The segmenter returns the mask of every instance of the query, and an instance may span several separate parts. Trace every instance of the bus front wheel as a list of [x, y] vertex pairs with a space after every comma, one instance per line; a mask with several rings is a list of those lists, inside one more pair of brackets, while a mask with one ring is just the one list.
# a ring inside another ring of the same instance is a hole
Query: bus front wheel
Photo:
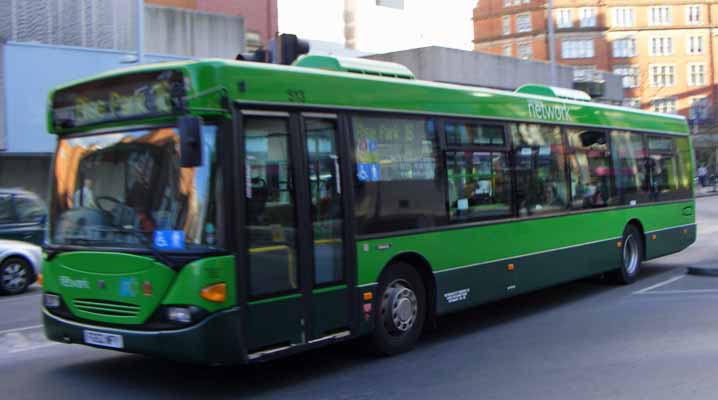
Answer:
[[631, 284], [635, 281], [640, 271], [643, 251], [643, 241], [639, 230], [632, 224], [626, 226], [623, 235], [620, 250], [621, 267], [613, 271], [611, 275], [612, 281], [619, 284]]
[[374, 316], [374, 330], [372, 336], [372, 346], [379, 355], [393, 355], [410, 350], [416, 343], [422, 331], [426, 316], [426, 297], [424, 284], [419, 274], [414, 267], [406, 263], [398, 263], [388, 267], [382, 275], [379, 282], [377, 305], [377, 309]]

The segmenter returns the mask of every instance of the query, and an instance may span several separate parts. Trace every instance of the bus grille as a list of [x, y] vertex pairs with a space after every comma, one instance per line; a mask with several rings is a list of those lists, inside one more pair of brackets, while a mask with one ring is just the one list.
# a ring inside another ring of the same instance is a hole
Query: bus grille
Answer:
[[76, 309], [84, 312], [108, 316], [135, 317], [140, 313], [140, 306], [128, 303], [112, 302], [103, 300], [87, 299], [77, 299], [73, 301], [73, 303]]

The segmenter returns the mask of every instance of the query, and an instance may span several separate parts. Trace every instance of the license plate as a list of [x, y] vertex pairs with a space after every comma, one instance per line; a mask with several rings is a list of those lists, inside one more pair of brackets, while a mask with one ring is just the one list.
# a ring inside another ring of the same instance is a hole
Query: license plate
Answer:
[[84, 339], [85, 343], [98, 346], [118, 349], [122, 349], [124, 347], [123, 338], [121, 335], [104, 333], [92, 331], [84, 330]]

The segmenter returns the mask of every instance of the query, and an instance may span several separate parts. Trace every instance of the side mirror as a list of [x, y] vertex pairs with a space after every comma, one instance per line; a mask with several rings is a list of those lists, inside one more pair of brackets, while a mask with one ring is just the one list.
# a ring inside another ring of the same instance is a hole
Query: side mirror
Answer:
[[201, 130], [202, 122], [201, 118], [194, 116], [184, 116], [179, 119], [178, 125], [180, 137], [180, 166], [184, 168], [202, 166], [202, 149]]

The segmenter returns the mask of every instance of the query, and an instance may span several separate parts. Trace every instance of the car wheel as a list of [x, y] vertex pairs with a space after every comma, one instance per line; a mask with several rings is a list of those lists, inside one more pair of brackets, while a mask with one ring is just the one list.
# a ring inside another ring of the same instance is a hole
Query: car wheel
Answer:
[[397, 263], [389, 267], [381, 276], [378, 291], [377, 308], [374, 318], [374, 330], [372, 336], [373, 349], [380, 355], [393, 355], [410, 350], [416, 343], [423, 329], [426, 316], [426, 296], [423, 281], [414, 267], [405, 263]]
[[31, 283], [31, 267], [27, 260], [15, 256], [4, 261], [0, 265], [0, 293], [10, 295], [18, 294], [24, 292]]

